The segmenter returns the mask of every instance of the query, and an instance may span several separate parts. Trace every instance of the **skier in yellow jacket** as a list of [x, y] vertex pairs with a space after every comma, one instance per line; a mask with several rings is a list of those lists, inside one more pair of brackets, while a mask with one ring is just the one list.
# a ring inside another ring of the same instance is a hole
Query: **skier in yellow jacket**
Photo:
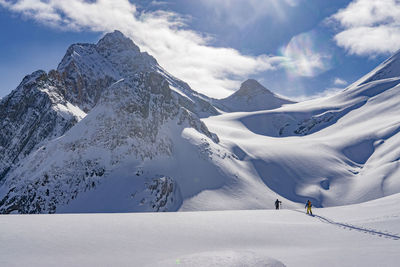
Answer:
[[312, 210], [311, 209], [312, 205], [310, 201], [311, 200], [308, 200], [305, 206], [305, 207], [307, 210], [307, 214], [313, 215], [312, 214]]

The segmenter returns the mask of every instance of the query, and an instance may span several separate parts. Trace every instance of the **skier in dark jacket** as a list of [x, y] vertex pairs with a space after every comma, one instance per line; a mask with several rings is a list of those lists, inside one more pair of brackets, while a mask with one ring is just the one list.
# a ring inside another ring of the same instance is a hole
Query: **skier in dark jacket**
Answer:
[[277, 199], [275, 202], [276, 211], [277, 210], [279, 210], [280, 206], [280, 205], [282, 202]]
[[312, 212], [311, 208], [312, 206], [311, 202], [312, 201], [308, 200], [305, 206], [305, 207], [307, 210], [307, 214], [313, 215]]

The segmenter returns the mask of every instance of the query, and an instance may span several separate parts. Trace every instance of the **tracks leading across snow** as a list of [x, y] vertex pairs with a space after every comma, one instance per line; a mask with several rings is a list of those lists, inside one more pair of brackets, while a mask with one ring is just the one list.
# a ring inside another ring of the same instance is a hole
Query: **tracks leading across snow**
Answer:
[[[312, 216], [318, 219], [324, 223], [326, 223], [340, 227], [350, 230], [355, 230], [364, 233], [369, 234], [380, 237], [385, 238], [396, 240], [400, 240], [400, 235], [396, 234], [393, 234], [386, 231], [385, 232], [376, 230], [377, 229], [370, 229], [345, 223], [336, 222], [328, 218], [318, 215], [314, 215]], [[296, 210], [294, 211], [298, 212], [303, 213], [303, 212]]]

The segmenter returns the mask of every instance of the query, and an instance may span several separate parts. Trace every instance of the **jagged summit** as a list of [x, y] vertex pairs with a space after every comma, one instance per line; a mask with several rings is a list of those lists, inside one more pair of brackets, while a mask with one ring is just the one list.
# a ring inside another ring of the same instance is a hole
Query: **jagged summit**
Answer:
[[105, 34], [103, 38], [99, 40], [97, 44], [97, 48], [101, 51], [102, 50], [106, 50], [110, 49], [122, 51], [123, 50], [132, 50], [137, 53], [141, 52], [139, 48], [131, 39], [127, 38], [124, 34], [117, 30], [113, 31], [115, 32]]
[[43, 70], [38, 70], [36, 71], [35, 71], [30, 74], [25, 76], [19, 86], [27, 85], [28, 84], [34, 82], [37, 78], [41, 76], [46, 75], [46, 72]]
[[141, 73], [152, 72], [156, 72], [165, 77], [173, 88], [186, 96], [187, 100], [183, 103], [187, 109], [199, 115], [206, 116], [217, 113], [213, 106], [204, 100], [185, 83], [174, 77], [163, 69], [154, 58], [146, 52], [140, 52], [139, 47], [135, 45], [133, 41], [124, 35], [119, 30], [105, 35], [97, 44], [75, 44], [70, 46], [58, 67], [57, 71], [65, 82], [66, 88], [66, 99], [86, 112], [89, 112], [97, 103], [103, 93], [105, 88], [107, 88], [117, 81], [135, 76]]
[[215, 100], [214, 103], [218, 108], [226, 112], [253, 111], [266, 110], [275, 109], [280, 107], [284, 104], [290, 104], [295, 102], [280, 97], [276, 95], [262, 85], [257, 81], [253, 79], [249, 79], [241, 84], [240, 89], [227, 98], [219, 100]]

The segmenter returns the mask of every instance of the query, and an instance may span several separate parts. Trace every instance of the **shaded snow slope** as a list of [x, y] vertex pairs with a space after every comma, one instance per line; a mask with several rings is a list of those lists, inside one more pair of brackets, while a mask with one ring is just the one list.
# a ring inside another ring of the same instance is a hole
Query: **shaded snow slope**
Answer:
[[[142, 161], [147, 158], [152, 159], [158, 155], [170, 155], [173, 148], [170, 130], [160, 131], [172, 120], [176, 123], [171, 126], [173, 134], [179, 134], [184, 128], [192, 128], [198, 131], [212, 142], [218, 142], [218, 136], [209, 132], [197, 116], [209, 116], [217, 113], [214, 107], [195, 92], [185, 83], [167, 73], [157, 63], [155, 59], [146, 53], [141, 53], [138, 47], [121, 33], [117, 31], [105, 35], [97, 44], [75, 44], [70, 47], [56, 71], [52, 71], [48, 74], [40, 71], [25, 78], [22, 84], [9, 96], [1, 101], [2, 108], [1, 149], [3, 150], [0, 168], [0, 205], [2, 214], [16, 211], [26, 213], [55, 212], [57, 206], [74, 199], [78, 194], [95, 187], [100, 177], [106, 176], [116, 165], [121, 164], [128, 158], [132, 161]], [[172, 178], [160, 176], [157, 172], [148, 184], [167, 180], [167, 191], [179, 192], [179, 188]], [[152, 196], [160, 203], [148, 209], [154, 210], [166, 205], [162, 199], [168, 195], [160, 196], [157, 191], [166, 188], [162, 182]], [[90, 113], [89, 119], [62, 138], [57, 139], [87, 114], [83, 110]], [[18, 162], [26, 156], [30, 156], [25, 162]], [[177, 126], [181, 131], [174, 132]], [[202, 187], [191, 191], [202, 190]], [[179, 195], [175, 200], [179, 203]], [[69, 143], [62, 142], [69, 139]]]
[[[7, 176], [0, 190], [0, 199], [1, 213], [103, 212], [156, 211], [237, 209], [263, 208], [273, 203], [276, 194], [267, 188], [251, 166], [244, 164], [230, 151], [219, 145], [218, 137], [209, 131], [196, 115], [180, 105], [183, 96], [170, 88], [168, 81], [159, 73], [152, 72], [116, 82], [108, 89], [90, 113], [63, 136], [44, 145], [30, 155], [11, 173]], [[295, 203], [288, 201], [284, 204], [288, 207], [296, 207]]]
[[319, 209], [314, 209], [315, 217], [307, 216], [303, 210], [279, 210], [193, 212], [173, 213], [118, 214], [20, 215], [8, 215], [0, 216], [1, 255], [0, 262], [1, 266], [23, 266], [27, 265], [42, 266], [204, 266], [305, 266], [397, 266], [400, 256], [398, 252], [400, 237], [400, 213], [398, 208], [399, 194], [376, 201], [351, 206]]
[[[213, 154], [212, 143], [218, 142], [217, 136], [209, 132], [205, 125], [192, 113], [180, 105], [181, 95], [170, 89], [168, 82], [164, 77], [154, 71], [116, 82], [105, 92], [99, 102], [85, 118], [63, 136], [44, 145], [32, 154], [11, 173], [7, 177], [0, 191], [0, 208], [2, 213], [16, 212], [27, 213], [56, 212], [58, 206], [67, 204], [81, 193], [94, 189], [100, 184], [117, 176], [114, 172], [124, 165], [129, 165], [124, 175], [134, 180], [127, 201], [132, 207], [123, 206], [128, 210], [142, 210], [139, 206], [141, 199], [128, 199], [140, 189], [140, 182], [145, 186], [144, 182], [155, 183], [162, 181], [158, 178], [165, 177], [170, 183], [162, 196], [156, 193], [150, 201], [161, 203], [146, 205], [144, 210], [157, 210], [169, 205], [168, 210], [176, 210], [180, 205], [180, 190], [184, 197], [209, 187], [214, 187], [222, 184], [219, 177], [199, 175], [198, 178], [209, 180], [196, 188], [191, 182], [190, 189], [186, 189], [184, 181], [192, 177], [170, 176], [162, 169], [156, 173], [146, 168], [145, 176], [148, 181], [136, 177], [137, 168], [148, 160], [153, 160], [160, 157], [164, 157], [164, 165], [187, 141], [181, 137], [183, 129], [192, 129], [197, 133], [198, 143], [193, 148], [188, 144], [191, 153], [203, 153], [199, 150], [204, 146], [210, 148], [205, 153], [204, 158], [186, 162], [186, 169], [199, 161], [208, 161], [208, 154]], [[105, 205], [105, 202], [95, 203], [89, 211]], [[167, 193], [178, 193], [169, 203]], [[209, 172], [217, 168], [208, 163]], [[183, 180], [178, 187], [174, 180]], [[110, 192], [115, 185], [108, 183]], [[165, 201], [160, 201], [160, 197], [166, 197]], [[122, 206], [112, 207], [119, 210]]]
[[295, 102], [280, 97], [276, 95], [263, 86], [254, 79], [250, 79], [243, 82], [239, 90], [234, 93], [230, 96], [226, 98], [218, 100], [213, 100], [213, 104], [221, 110], [226, 112], [249, 111], [267, 110], [274, 109], [280, 107], [285, 104], [291, 104]]
[[138, 47], [118, 30], [105, 35], [97, 44], [75, 44], [70, 46], [57, 69], [49, 72], [38, 71], [26, 76], [19, 86], [5, 98], [0, 101], [0, 181], [17, 162], [39, 146], [41, 142], [47, 141], [60, 136], [87, 114], [97, 103], [105, 91], [114, 83], [124, 78], [133, 77], [142, 73], [156, 72], [162, 75], [168, 82], [173, 90], [182, 95], [179, 99], [180, 105], [199, 116], [209, 116], [218, 113], [213, 106], [202, 98], [203, 96], [195, 92], [185, 83], [173, 77], [160, 67], [155, 59], [146, 53], [141, 53]]

